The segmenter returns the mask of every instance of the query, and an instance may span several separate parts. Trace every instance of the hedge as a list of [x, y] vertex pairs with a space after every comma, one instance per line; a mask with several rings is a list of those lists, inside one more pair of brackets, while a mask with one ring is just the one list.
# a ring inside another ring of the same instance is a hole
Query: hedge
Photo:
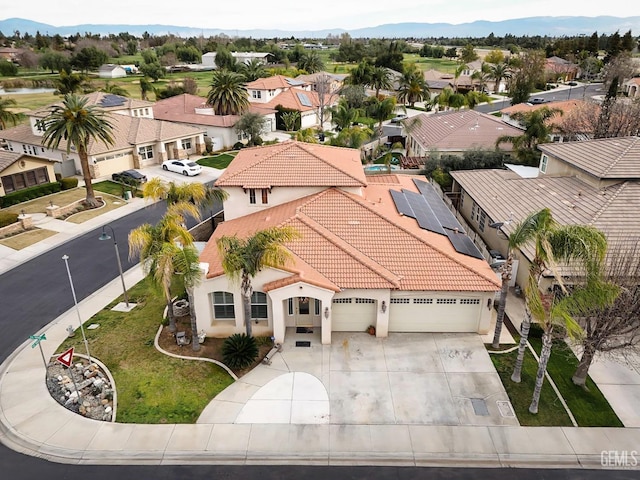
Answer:
[[6, 212], [0, 212], [0, 228], [10, 225], [17, 222], [18, 220], [18, 214], [14, 213]]
[[78, 178], [72, 177], [66, 177], [60, 179], [60, 183], [62, 188], [62, 190], [67, 190], [75, 188], [78, 186]]
[[0, 208], [3, 208], [18, 204], [26, 201], [61, 191], [62, 188], [60, 183], [56, 182], [53, 182], [28, 188], [12, 193], [0, 198]]

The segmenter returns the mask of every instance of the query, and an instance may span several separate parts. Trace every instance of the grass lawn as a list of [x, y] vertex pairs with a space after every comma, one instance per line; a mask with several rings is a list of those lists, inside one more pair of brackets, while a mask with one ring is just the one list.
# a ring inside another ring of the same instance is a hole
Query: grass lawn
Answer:
[[539, 407], [539, 413], [535, 415], [528, 412], [532, 396], [538, 364], [528, 350], [525, 355], [521, 383], [515, 383], [510, 380], [517, 355], [517, 350], [506, 354], [489, 354], [500, 377], [521, 425], [526, 426], [572, 426], [571, 420], [552, 389], [546, 381], [542, 389]]
[[436, 58], [421, 57], [416, 54], [404, 54], [403, 64], [407, 65], [411, 63], [415, 63], [417, 67], [424, 71], [434, 69], [446, 73], [454, 73], [459, 64], [458, 62], [449, 59], [443, 58], [438, 59]]
[[[129, 290], [130, 298], [137, 306], [130, 313], [114, 312], [109, 309], [122, 299], [116, 300], [86, 322], [100, 324], [99, 328], [85, 331], [89, 342], [91, 355], [99, 359], [109, 368], [115, 380], [118, 398], [117, 421], [127, 423], [194, 423], [203, 409], [213, 397], [233, 382], [232, 378], [221, 368], [207, 362], [191, 361], [172, 358], [158, 352], [153, 344], [165, 304], [161, 295], [152, 288], [148, 280], [145, 279]], [[84, 353], [85, 349], [80, 332], [76, 332], [75, 337], [67, 339], [57, 350], [61, 353], [73, 345], [79, 353]]]
[[83, 199], [86, 197], [86, 191], [84, 187], [78, 187], [41, 197], [8, 207], [2, 210], [5, 211], [20, 214], [23, 209], [27, 214], [38, 213], [46, 213], [46, 209], [52, 201], [55, 205], [62, 206], [69, 205], [75, 201]]
[[[79, 224], [103, 214], [109, 211], [114, 210], [126, 204], [126, 201], [119, 197], [108, 194], [102, 194], [102, 198], [104, 202], [104, 206], [98, 208], [82, 211], [66, 217], [66, 221]], [[95, 194], [99, 196], [101, 195]]]
[[[108, 180], [99, 182], [93, 183], [93, 187], [95, 191], [104, 193], [112, 195], [120, 198], [124, 198], [124, 191], [129, 190], [133, 190], [131, 186], [126, 185]], [[142, 198], [142, 193], [139, 189], [136, 193], [136, 196]]]
[[[580, 427], [597, 427], [602, 426], [623, 427], [623, 425], [595, 383], [588, 376], [586, 385], [586, 390], [573, 384], [571, 378], [575, 372], [578, 360], [566, 343], [560, 339], [554, 342], [547, 369], [577, 421]], [[541, 348], [541, 338], [529, 338], [530, 343], [539, 355]]]
[[59, 232], [36, 228], [31, 230], [0, 240], [0, 244], [4, 245], [15, 250], [20, 250], [39, 242], [58, 233]]
[[205, 157], [195, 162], [201, 165], [218, 169], [224, 169], [228, 167], [228, 166], [238, 153], [236, 152], [229, 153], [224, 153], [208, 157]]

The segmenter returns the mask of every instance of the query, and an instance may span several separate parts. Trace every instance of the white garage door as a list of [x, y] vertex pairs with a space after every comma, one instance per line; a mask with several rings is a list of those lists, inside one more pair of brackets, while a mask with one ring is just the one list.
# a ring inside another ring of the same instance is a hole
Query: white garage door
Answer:
[[389, 312], [389, 331], [394, 332], [477, 332], [481, 311], [480, 299], [460, 298], [451, 297], [443, 298], [434, 298], [422, 297], [420, 298], [391, 298]]
[[376, 301], [372, 299], [360, 298], [338, 298], [333, 300], [332, 307], [332, 331], [365, 332], [368, 326], [376, 324]]

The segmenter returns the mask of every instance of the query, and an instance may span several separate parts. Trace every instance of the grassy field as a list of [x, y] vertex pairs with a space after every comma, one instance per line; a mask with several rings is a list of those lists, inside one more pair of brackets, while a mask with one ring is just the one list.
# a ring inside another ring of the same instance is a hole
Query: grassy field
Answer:
[[455, 61], [443, 58], [439, 59], [422, 57], [416, 54], [405, 54], [403, 62], [406, 65], [412, 63], [416, 64], [417, 67], [424, 71], [432, 69], [447, 73], [455, 73], [456, 68], [460, 65]]
[[[122, 299], [116, 300], [86, 322], [101, 325], [96, 330], [85, 330], [89, 342], [91, 355], [102, 361], [109, 369], [114, 377], [118, 395], [118, 408], [117, 421], [125, 423], [194, 423], [203, 409], [213, 397], [233, 382], [228, 373], [219, 367], [207, 362], [180, 360], [162, 354], [153, 347], [154, 338], [162, 319], [162, 314], [165, 304], [161, 295], [152, 288], [149, 281], [145, 279], [129, 290], [130, 299], [138, 305], [130, 313], [116, 312], [109, 310]], [[86, 352], [81, 334], [77, 331], [75, 336], [66, 340], [57, 350], [61, 353], [72, 346], [82, 353]]]

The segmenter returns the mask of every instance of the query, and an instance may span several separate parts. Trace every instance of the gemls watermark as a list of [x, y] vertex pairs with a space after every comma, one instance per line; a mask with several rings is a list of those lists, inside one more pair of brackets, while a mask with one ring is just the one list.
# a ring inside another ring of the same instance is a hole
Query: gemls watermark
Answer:
[[634, 450], [630, 451], [626, 450], [603, 450], [601, 453], [601, 466], [605, 467], [624, 468], [633, 468], [638, 466], [638, 452]]

